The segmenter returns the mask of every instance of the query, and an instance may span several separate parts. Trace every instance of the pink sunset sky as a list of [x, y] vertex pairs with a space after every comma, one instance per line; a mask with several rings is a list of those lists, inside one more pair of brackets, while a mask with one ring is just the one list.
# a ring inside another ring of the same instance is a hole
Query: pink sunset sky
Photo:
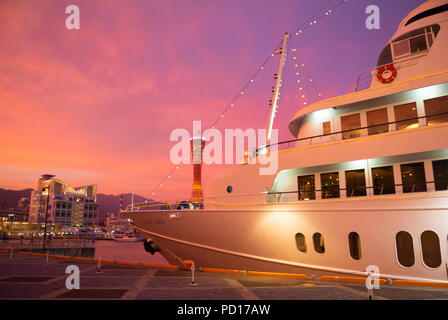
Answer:
[[[192, 130], [192, 120], [201, 120], [204, 127], [214, 121], [280, 41], [285, 32], [293, 33], [322, 7], [331, 8], [340, 0], [268, 0], [131, 0], [127, 1], [95, 0], [46, 1], [42, 0], [1, 0], [0, 5], [0, 188], [15, 189], [34, 188], [41, 174], [50, 173], [75, 186], [98, 183], [98, 192], [109, 194], [132, 192], [159, 200], [188, 198], [191, 193], [192, 167], [184, 164], [152, 197], [150, 192], [173, 167], [168, 153], [174, 143], [169, 141], [170, 133], [177, 128]], [[375, 65], [379, 53], [403, 18], [423, 1], [350, 0], [301, 34], [290, 39], [289, 48], [295, 48], [324, 99], [353, 91], [357, 76], [364, 70]], [[278, 60], [275, 55], [234, 107], [217, 126], [220, 130], [227, 128], [265, 128], [267, 111]], [[281, 140], [291, 139], [287, 125], [296, 111], [304, 105], [299, 91], [293, 63], [288, 60], [281, 102], [275, 125], [279, 130]], [[367, 30], [365, 9], [370, 3], [380, 7], [380, 30]], [[80, 8], [80, 30], [67, 30], [65, 8], [73, 3]], [[317, 91], [308, 84], [304, 88], [308, 104], [317, 101]], [[203, 180], [209, 180], [217, 168], [204, 167]], [[308, 79], [302, 70], [302, 82]]]

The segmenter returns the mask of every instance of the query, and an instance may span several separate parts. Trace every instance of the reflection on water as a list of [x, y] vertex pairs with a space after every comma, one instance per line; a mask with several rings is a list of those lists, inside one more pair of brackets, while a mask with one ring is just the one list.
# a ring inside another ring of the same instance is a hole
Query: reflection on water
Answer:
[[152, 255], [144, 250], [143, 242], [120, 242], [108, 240], [96, 240], [95, 243], [95, 258], [115, 260], [134, 262], [148, 263], [157, 264], [169, 264], [158, 252]]

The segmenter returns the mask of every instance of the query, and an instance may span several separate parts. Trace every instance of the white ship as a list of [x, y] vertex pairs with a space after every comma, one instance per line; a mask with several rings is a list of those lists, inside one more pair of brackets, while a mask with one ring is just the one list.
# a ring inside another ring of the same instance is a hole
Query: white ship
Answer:
[[363, 73], [358, 82], [367, 77], [370, 88], [317, 102], [301, 109], [293, 117], [288, 128], [296, 138], [294, 148], [278, 152], [279, 169], [275, 175], [259, 175], [259, 165], [237, 165], [223, 171], [205, 187], [206, 207], [202, 210], [133, 210], [124, 213], [145, 238], [153, 241], [152, 245], [171, 263], [176, 264], [185, 260], [195, 260], [196, 266], [234, 269], [324, 275], [346, 275], [367, 276], [366, 266], [377, 265], [382, 278], [444, 282], [448, 282], [448, 7], [448, 1], [434, 0], [425, 3], [413, 11], [400, 23], [396, 32], [381, 52], [377, 66]]

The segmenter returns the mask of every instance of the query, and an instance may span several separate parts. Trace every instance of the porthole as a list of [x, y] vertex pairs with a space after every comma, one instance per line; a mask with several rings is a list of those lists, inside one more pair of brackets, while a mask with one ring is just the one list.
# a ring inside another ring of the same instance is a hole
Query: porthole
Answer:
[[228, 185], [227, 188], [227, 192], [230, 193], [231, 193], [233, 189], [231, 185]]
[[438, 235], [434, 231], [427, 230], [422, 233], [421, 238], [421, 244], [423, 256], [423, 260], [426, 266], [433, 268], [438, 268], [441, 264], [441, 256], [440, 243]]
[[415, 261], [413, 242], [412, 236], [408, 232], [404, 231], [399, 231], [396, 236], [396, 245], [397, 257], [400, 264], [405, 267], [410, 267], [414, 265]]
[[305, 237], [302, 233], [298, 233], [295, 235], [296, 245], [298, 250], [302, 253], [306, 253], [307, 249], [306, 244]]
[[314, 248], [316, 252], [322, 254], [325, 252], [325, 248], [324, 239], [321, 233], [314, 233], [313, 236], [313, 240]]
[[352, 232], [348, 234], [349, 246], [350, 255], [354, 260], [358, 260], [361, 259], [361, 242], [359, 234], [355, 232]]

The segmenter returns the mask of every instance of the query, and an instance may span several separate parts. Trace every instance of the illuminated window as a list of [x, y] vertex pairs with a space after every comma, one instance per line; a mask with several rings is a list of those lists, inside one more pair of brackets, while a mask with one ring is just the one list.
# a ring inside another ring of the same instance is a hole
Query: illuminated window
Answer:
[[396, 125], [396, 129], [399, 130], [410, 129], [419, 127], [417, 110], [415, 102], [396, 106], [395, 105], [394, 109]]
[[327, 121], [322, 123], [323, 135], [326, 135], [331, 133], [331, 121]]
[[441, 97], [431, 99], [424, 100], [425, 112], [427, 119], [427, 125], [433, 125], [448, 122], [448, 96]]
[[447, 190], [448, 188], [448, 160], [438, 160], [432, 162], [433, 166], [433, 170], [435, 183], [435, 190], [439, 191], [440, 190]]
[[299, 201], [304, 200], [312, 200], [316, 199], [315, 192], [315, 180], [314, 175], [308, 175], [304, 176], [299, 176], [297, 177], [298, 183], [298, 199]]
[[423, 257], [424, 262], [428, 267], [435, 268], [439, 267], [441, 264], [441, 254], [439, 238], [435, 232], [427, 230], [427, 231], [423, 232], [421, 236], [421, 241]]
[[396, 236], [396, 243], [397, 257], [400, 264], [405, 267], [410, 267], [414, 265], [415, 261], [413, 242], [412, 236], [406, 231], [399, 231]]
[[[362, 126], [361, 125], [360, 114], [359, 113], [355, 114], [341, 117], [341, 127], [342, 131], [346, 131], [342, 133], [342, 138], [345, 139], [349, 139], [359, 137], [361, 136], [361, 131], [363, 130], [358, 129]], [[357, 129], [359, 130], [350, 130], [351, 129]]]
[[350, 255], [353, 259], [358, 260], [361, 258], [361, 243], [359, 234], [355, 232], [352, 232], [348, 234], [349, 246]]
[[379, 133], [389, 132], [389, 125], [385, 124], [388, 123], [387, 108], [382, 108], [384, 109], [380, 109], [366, 112], [367, 119], [368, 133], [370, 135], [381, 134]]
[[347, 197], [363, 196], [367, 196], [366, 189], [366, 185], [365, 174], [364, 169], [360, 169], [358, 170], [353, 170], [347, 171], [345, 172], [346, 182], [346, 191]]
[[393, 166], [386, 166], [384, 167], [372, 168], [372, 178], [374, 191], [374, 195], [391, 194], [395, 193], [395, 184], [394, 179]]
[[314, 248], [317, 253], [323, 254], [325, 251], [324, 239], [321, 233], [314, 233], [313, 236], [313, 240]]
[[339, 181], [339, 177], [338, 172], [334, 172], [330, 173], [327, 173], [321, 174], [321, 183], [322, 197], [323, 199], [334, 198], [339, 198], [340, 196]]
[[400, 165], [401, 169], [403, 190], [404, 193], [414, 192], [418, 192], [427, 191], [424, 164], [423, 162], [418, 162], [420, 163], [402, 164]]
[[305, 237], [302, 233], [298, 233], [295, 235], [296, 245], [298, 250], [303, 253], [306, 253], [307, 249], [306, 244]]

